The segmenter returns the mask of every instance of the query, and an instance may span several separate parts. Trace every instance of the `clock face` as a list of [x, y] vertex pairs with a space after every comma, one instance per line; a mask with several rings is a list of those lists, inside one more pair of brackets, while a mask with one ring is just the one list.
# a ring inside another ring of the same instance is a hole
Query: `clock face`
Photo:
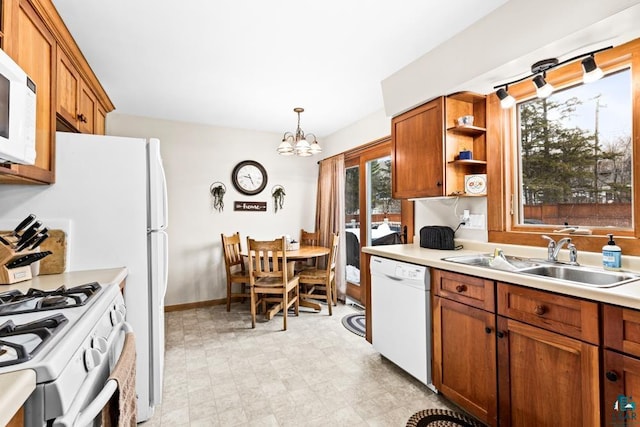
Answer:
[[255, 195], [263, 191], [267, 183], [267, 174], [265, 168], [258, 162], [248, 160], [238, 163], [234, 168], [232, 174], [232, 182], [235, 188], [241, 193], [247, 195]]

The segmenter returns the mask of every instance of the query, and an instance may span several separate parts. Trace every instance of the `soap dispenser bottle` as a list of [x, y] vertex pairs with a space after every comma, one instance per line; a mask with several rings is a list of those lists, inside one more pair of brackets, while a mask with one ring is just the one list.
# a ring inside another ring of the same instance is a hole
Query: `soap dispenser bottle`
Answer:
[[615, 242], [613, 239], [613, 234], [608, 234], [609, 240], [607, 245], [603, 246], [602, 250], [603, 262], [603, 267], [608, 270], [620, 270], [621, 266], [621, 248], [615, 244]]

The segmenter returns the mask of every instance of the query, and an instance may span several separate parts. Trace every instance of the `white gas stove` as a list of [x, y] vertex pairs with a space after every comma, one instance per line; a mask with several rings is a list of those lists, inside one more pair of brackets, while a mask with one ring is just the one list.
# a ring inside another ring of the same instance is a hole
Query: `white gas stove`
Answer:
[[119, 356], [128, 326], [124, 320], [126, 312], [123, 298], [117, 285], [102, 286], [94, 281], [83, 285], [46, 290], [38, 289], [0, 291], [0, 374], [29, 368], [36, 372], [36, 389], [25, 405], [25, 426], [61, 425], [76, 425], [79, 416], [101, 392]]

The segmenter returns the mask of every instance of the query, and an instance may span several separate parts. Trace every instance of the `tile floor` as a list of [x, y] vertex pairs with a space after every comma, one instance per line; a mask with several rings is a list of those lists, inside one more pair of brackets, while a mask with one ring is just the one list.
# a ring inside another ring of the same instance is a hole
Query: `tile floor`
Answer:
[[405, 426], [409, 417], [417, 411], [429, 408], [453, 408], [447, 402], [378, 354], [367, 341], [344, 328], [341, 322], [343, 316], [357, 309], [341, 304], [334, 308], [333, 316], [328, 316], [325, 305], [321, 313], [301, 312], [299, 317], [288, 318], [288, 331], [282, 331], [282, 317], [278, 316], [267, 322], [260, 318], [255, 329], [251, 329], [248, 305], [235, 303], [228, 314], [224, 306], [219, 306], [166, 313], [166, 360], [163, 401], [152, 418], [143, 426], [358, 426]]

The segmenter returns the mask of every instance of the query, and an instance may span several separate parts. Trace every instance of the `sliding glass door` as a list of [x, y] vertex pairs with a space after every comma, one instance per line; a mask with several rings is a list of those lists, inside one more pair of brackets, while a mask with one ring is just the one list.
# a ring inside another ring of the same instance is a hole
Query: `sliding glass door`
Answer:
[[[391, 198], [391, 146], [389, 138], [345, 155], [345, 209], [347, 270], [347, 296], [357, 301], [362, 301], [360, 290], [363, 269], [360, 263], [360, 251], [363, 246], [369, 246], [404, 243], [413, 235], [413, 203]], [[409, 236], [405, 236], [405, 225], [410, 232]]]

